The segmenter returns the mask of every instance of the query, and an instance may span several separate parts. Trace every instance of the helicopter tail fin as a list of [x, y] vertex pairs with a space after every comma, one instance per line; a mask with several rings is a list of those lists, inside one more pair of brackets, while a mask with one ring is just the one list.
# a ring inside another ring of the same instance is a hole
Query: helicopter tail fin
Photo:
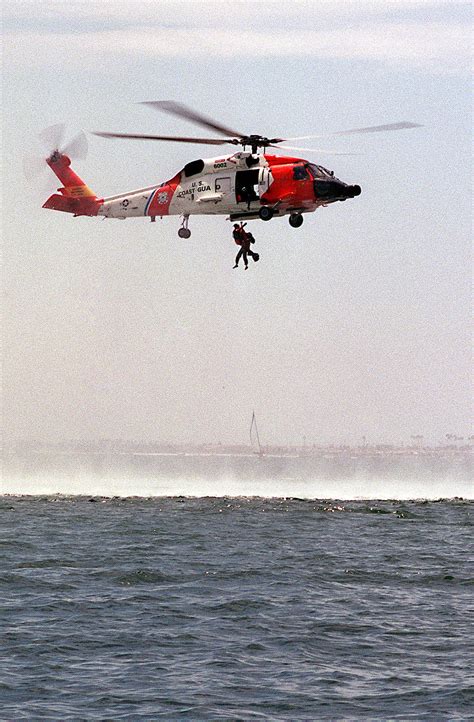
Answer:
[[96, 195], [75, 172], [71, 168], [71, 161], [68, 156], [56, 151], [46, 160], [46, 162], [64, 186], [59, 188], [58, 193], [51, 195], [43, 205], [44, 208], [67, 212], [77, 215], [97, 215], [99, 207], [103, 201], [98, 199]]

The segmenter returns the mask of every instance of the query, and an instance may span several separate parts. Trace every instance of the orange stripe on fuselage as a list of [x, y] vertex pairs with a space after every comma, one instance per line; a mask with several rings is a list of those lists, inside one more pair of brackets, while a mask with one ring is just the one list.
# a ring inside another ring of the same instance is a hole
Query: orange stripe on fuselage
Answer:
[[154, 191], [153, 197], [146, 211], [146, 216], [160, 216], [169, 215], [170, 204], [177, 187], [180, 181], [180, 172], [175, 177]]

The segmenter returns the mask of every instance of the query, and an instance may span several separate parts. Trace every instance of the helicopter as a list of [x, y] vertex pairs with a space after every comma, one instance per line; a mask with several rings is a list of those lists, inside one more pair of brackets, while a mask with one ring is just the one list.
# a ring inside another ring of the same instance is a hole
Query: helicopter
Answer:
[[[98, 197], [71, 168], [72, 143], [61, 150], [58, 143], [45, 160], [47, 164], [64, 185], [43, 204], [43, 208], [69, 213], [75, 216], [95, 216], [120, 219], [135, 217], [149, 218], [153, 222], [159, 217], [175, 215], [182, 218], [178, 234], [182, 238], [190, 238], [189, 219], [191, 215], [226, 215], [231, 222], [256, 219], [267, 222], [276, 217], [288, 216], [290, 225], [296, 229], [303, 224], [303, 215], [333, 203], [357, 197], [361, 192], [360, 185], [346, 183], [338, 179], [332, 170], [299, 157], [270, 154], [267, 149], [329, 153], [325, 151], [280, 145], [288, 141], [328, 136], [304, 136], [285, 138], [242, 133], [175, 101], [147, 101], [142, 104], [187, 120], [225, 137], [203, 137], [169, 136], [95, 131], [95, 135], [106, 138], [174, 142], [221, 146], [230, 145], [243, 147], [235, 153], [190, 161], [168, 181], [108, 197]], [[384, 125], [334, 132], [331, 136], [389, 131], [421, 127], [418, 123], [403, 121]], [[84, 149], [84, 141], [81, 137], [78, 144]], [[337, 153], [333, 155], [354, 155], [354, 153]]]

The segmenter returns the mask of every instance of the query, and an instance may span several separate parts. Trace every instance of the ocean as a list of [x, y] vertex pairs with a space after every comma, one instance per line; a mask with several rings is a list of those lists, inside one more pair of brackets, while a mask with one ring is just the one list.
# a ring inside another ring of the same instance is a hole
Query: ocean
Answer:
[[473, 720], [472, 633], [473, 610], [472, 487], [469, 461], [359, 459], [265, 458], [214, 456], [23, 454], [10, 458], [5, 466], [0, 501], [1, 658], [0, 667], [0, 720]]

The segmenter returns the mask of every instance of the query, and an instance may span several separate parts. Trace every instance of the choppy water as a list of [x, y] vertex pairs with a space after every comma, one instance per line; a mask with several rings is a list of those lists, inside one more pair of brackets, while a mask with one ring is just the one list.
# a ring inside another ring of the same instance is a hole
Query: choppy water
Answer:
[[229, 497], [100, 498], [79, 496], [5, 496], [0, 499], [0, 561], [2, 658], [0, 680], [0, 719], [181, 720], [385, 720], [389, 719], [472, 720], [472, 583], [472, 503], [463, 500], [419, 501], [354, 501]]

